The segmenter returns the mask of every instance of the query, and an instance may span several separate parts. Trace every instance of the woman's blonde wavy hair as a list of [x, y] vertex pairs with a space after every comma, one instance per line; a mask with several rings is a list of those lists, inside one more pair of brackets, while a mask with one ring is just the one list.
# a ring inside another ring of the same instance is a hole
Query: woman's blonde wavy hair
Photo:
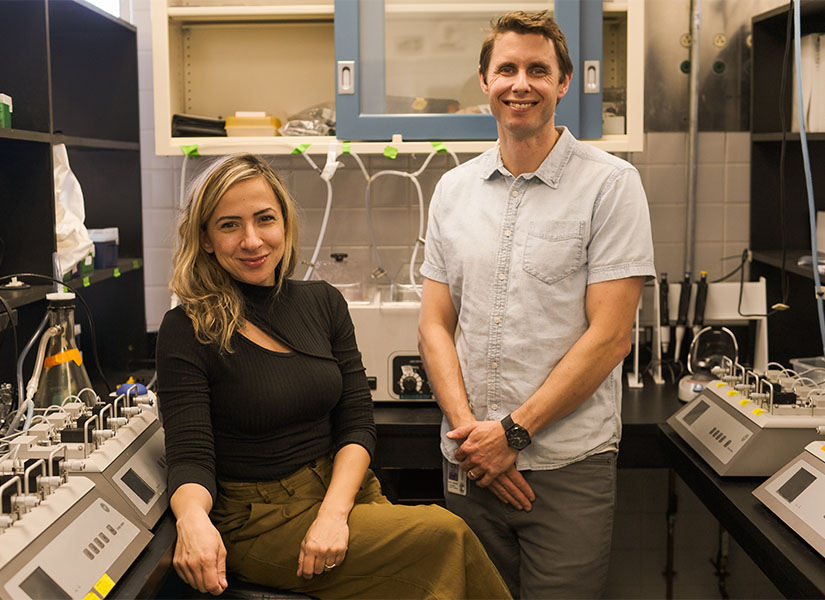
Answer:
[[177, 296], [186, 313], [193, 322], [196, 339], [203, 344], [216, 343], [221, 352], [232, 352], [230, 341], [232, 336], [243, 324], [243, 299], [231, 276], [221, 267], [213, 254], [207, 252], [202, 248], [201, 241], [206, 225], [224, 194], [235, 184], [260, 176], [269, 184], [279, 202], [283, 214], [285, 234], [285, 251], [276, 274], [276, 289], [280, 290], [284, 280], [292, 275], [297, 263], [298, 237], [298, 219], [296, 206], [280, 179], [268, 163], [260, 157], [252, 154], [237, 154], [218, 159], [206, 167], [188, 186], [186, 207], [181, 217], [178, 228], [178, 241], [173, 260], [173, 271], [170, 288]]

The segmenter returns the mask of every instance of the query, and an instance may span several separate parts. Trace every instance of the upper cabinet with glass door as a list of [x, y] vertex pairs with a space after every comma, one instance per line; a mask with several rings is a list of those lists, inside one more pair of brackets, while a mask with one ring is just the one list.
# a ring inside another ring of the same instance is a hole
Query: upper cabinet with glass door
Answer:
[[[242, 149], [270, 153], [291, 152], [296, 146], [310, 144], [310, 152], [326, 152], [330, 141], [351, 139], [353, 151], [382, 152], [389, 141], [401, 152], [431, 150], [431, 141], [442, 141], [455, 152], [479, 152], [489, 148], [496, 138], [496, 127], [478, 83], [478, 54], [492, 18], [514, 8], [514, 3], [488, 0], [458, 0], [426, 3], [413, 0], [228, 0], [153, 0], [153, 27], [156, 146], [157, 154], [181, 154], [181, 146], [197, 146], [200, 154], [218, 154]], [[580, 138], [609, 151], [634, 151], [643, 148], [643, 0], [601, 3], [593, 0], [559, 0], [519, 3], [519, 10], [551, 10], [567, 36], [575, 69], [570, 91], [558, 108], [557, 123], [565, 125]], [[307, 109], [320, 106], [336, 110], [334, 128], [327, 136], [224, 137], [172, 136], [171, 124], [174, 113], [224, 119], [238, 111], [262, 111], [282, 121]]]

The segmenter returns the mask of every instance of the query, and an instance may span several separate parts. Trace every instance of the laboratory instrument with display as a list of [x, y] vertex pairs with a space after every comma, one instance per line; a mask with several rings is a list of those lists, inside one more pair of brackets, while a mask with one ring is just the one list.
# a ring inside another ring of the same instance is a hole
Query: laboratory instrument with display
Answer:
[[808, 444], [801, 453], [794, 458], [753, 491], [753, 495], [758, 499], [825, 558], [825, 441], [820, 440]]
[[725, 366], [714, 368], [715, 380], [709, 382], [698, 396], [671, 416], [666, 422], [721, 476], [770, 476], [796, 454], [800, 448], [815, 440], [825, 440], [825, 390], [810, 379], [786, 369], [773, 368], [761, 374], [726, 359]]

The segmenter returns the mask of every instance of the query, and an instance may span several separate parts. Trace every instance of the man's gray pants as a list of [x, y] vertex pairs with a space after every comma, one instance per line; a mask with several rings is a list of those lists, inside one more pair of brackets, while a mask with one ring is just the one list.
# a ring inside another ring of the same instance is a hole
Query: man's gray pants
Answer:
[[509, 587], [514, 598], [535, 599], [564, 598], [599, 598], [604, 594], [609, 564], [616, 491], [616, 452], [603, 452], [559, 469], [521, 472], [534, 491], [536, 499], [530, 512], [518, 510], [500, 500], [491, 492], [468, 480], [466, 497], [447, 492], [447, 461], [443, 469], [445, 496], [447, 508], [464, 519], [481, 540], [488, 554]]

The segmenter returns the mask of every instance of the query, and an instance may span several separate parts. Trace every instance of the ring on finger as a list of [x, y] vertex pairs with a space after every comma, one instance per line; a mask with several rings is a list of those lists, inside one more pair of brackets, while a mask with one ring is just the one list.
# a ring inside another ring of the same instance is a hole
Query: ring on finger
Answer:
[[324, 570], [327, 571], [331, 570], [335, 567], [338, 565], [334, 562], [331, 564], [326, 564], [326, 561], [324, 564]]
[[470, 469], [467, 473], [468, 478], [472, 480], [476, 480], [478, 476], [471, 470]]

